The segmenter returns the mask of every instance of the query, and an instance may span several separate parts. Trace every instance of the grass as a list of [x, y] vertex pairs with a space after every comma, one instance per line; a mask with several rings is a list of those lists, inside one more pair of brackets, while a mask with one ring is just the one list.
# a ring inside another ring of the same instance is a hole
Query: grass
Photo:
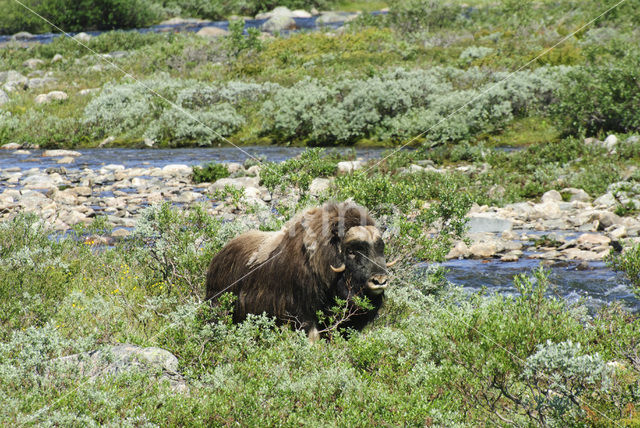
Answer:
[[487, 145], [491, 147], [521, 147], [539, 143], [556, 142], [560, 137], [560, 133], [548, 119], [540, 116], [528, 117], [512, 121], [502, 132], [495, 135], [486, 136]]
[[356, 11], [369, 12], [378, 11], [389, 7], [389, 2], [376, 0], [338, 0], [335, 4], [334, 8], [337, 10], [351, 12], [358, 12]]
[[[636, 424], [637, 396], [632, 393], [640, 372], [632, 359], [640, 329], [638, 319], [613, 305], [591, 316], [559, 300], [544, 297], [550, 285], [543, 270], [516, 278], [519, 296], [470, 296], [443, 282], [439, 269], [420, 274], [406, 267], [395, 270], [394, 282], [379, 318], [361, 333], [343, 332], [310, 345], [304, 335], [263, 317], [254, 317], [239, 325], [229, 323], [228, 307], [212, 308], [202, 304], [200, 285], [208, 259], [243, 226], [219, 223], [199, 211], [165, 206], [148, 209], [131, 238], [110, 248], [92, 248], [82, 236], [104, 232], [99, 223], [59, 241], [50, 240], [36, 217], [19, 217], [0, 226], [4, 247], [0, 260], [0, 301], [5, 309], [1, 317], [0, 390], [5, 398], [0, 414], [2, 424], [44, 423], [57, 424], [127, 424], [133, 421], [164, 425], [228, 424], [265, 425], [329, 424], [356, 426], [383, 423], [397, 425], [445, 424], [450, 425], [504, 424], [504, 417], [519, 424], [557, 423], [567, 425]], [[190, 386], [187, 394], [177, 393], [151, 375], [133, 371], [89, 381], [64, 367], [49, 366], [51, 359], [120, 342], [163, 347], [178, 356], [180, 371]], [[389, 243], [388, 253], [402, 250], [402, 239]], [[178, 270], [161, 268], [167, 262]]]
[[[276, 203], [266, 210], [244, 204], [240, 191], [228, 189], [217, 195], [229, 208], [244, 212], [232, 222], [222, 222], [203, 207], [154, 206], [145, 211], [132, 235], [110, 247], [93, 246], [91, 237], [109, 234], [103, 218], [58, 240], [36, 216], [21, 215], [0, 224], [0, 395], [0, 425], [154, 425], [367, 426], [375, 425], [510, 426], [637, 426], [640, 422], [637, 387], [640, 376], [640, 318], [613, 304], [590, 314], [583, 308], [547, 296], [552, 286], [543, 270], [515, 277], [518, 293], [512, 296], [467, 294], [447, 283], [442, 269], [414, 270], [414, 262], [440, 260], [464, 230], [464, 216], [472, 203], [498, 206], [537, 198], [549, 189], [582, 188], [595, 198], [624, 178], [626, 192], [640, 181], [632, 172], [640, 160], [640, 144], [624, 142], [634, 129], [616, 129], [617, 116], [634, 125], [633, 93], [613, 77], [624, 75], [628, 84], [637, 74], [632, 43], [638, 36], [631, 24], [638, 11], [622, 8], [599, 21], [600, 32], [582, 32], [530, 66], [532, 71], [547, 66], [567, 67], [574, 80], [553, 79], [547, 94], [514, 89], [504, 99], [521, 103], [502, 114], [498, 97], [471, 102], [469, 116], [453, 116], [429, 138], [439, 144], [392, 155], [370, 171], [336, 177], [325, 195], [309, 195], [309, 184], [317, 176], [334, 177], [339, 157], [312, 149], [297, 159], [263, 166], [260, 179], [277, 195], [296, 195], [292, 206]], [[211, 108], [226, 103], [244, 120], [227, 134], [233, 143], [318, 144], [312, 133], [319, 126], [337, 130], [342, 114], [337, 108], [313, 115], [311, 132], [288, 118], [286, 98], [274, 111], [282, 129], [295, 129], [286, 139], [269, 131], [264, 108], [277, 91], [316, 78], [319, 93], [332, 87], [331, 101], [318, 101], [319, 107], [338, 106], [350, 93], [350, 81], [366, 82], [401, 67], [406, 71], [443, 69], [452, 79], [432, 85], [447, 89], [428, 99], [424, 108], [469, 101], [471, 91], [522, 66], [605, 5], [600, 2], [465, 2], [479, 8], [468, 18], [435, 19], [449, 13], [448, 5], [417, 1], [392, 3], [389, 17], [361, 17], [342, 33], [322, 32], [279, 36], [248, 47], [232, 38], [211, 41], [191, 34], [143, 35], [115, 32], [91, 39], [90, 46], [98, 52], [128, 51], [116, 64], [197, 113], [224, 122], [230, 110], [213, 115]], [[227, 241], [252, 226], [250, 216], [263, 216], [262, 230], [275, 230], [300, 208], [330, 199], [354, 198], [391, 229], [386, 240], [387, 255], [401, 258], [380, 317], [363, 331], [334, 334], [311, 346], [302, 334], [262, 316], [237, 325], [229, 323], [228, 307], [202, 305], [204, 276], [210, 259]], [[0, 62], [27, 76], [24, 60], [39, 57], [58, 81], [51, 88], [67, 91], [69, 101], [37, 106], [33, 100], [39, 89], [13, 93], [0, 114], [0, 141], [35, 142], [47, 147], [84, 147], [98, 144], [129, 116], [87, 121], [87, 107], [102, 95], [78, 96], [80, 88], [121, 89], [128, 81], [116, 70], [93, 71], [86, 69], [100, 62], [68, 39], [60, 38], [49, 45], [0, 48]], [[181, 395], [150, 375], [133, 372], [89, 382], [69, 369], [50, 367], [54, 358], [123, 342], [162, 347], [174, 353], [191, 392]], [[383, 125], [395, 118], [405, 99], [399, 86], [389, 85], [372, 104], [383, 116], [348, 144], [396, 146], [406, 140], [398, 136], [381, 137]], [[146, 115], [115, 136], [122, 146], [140, 144], [150, 124], [167, 112], [164, 102], [151, 97]], [[614, 152], [583, 144], [584, 131], [601, 136], [615, 131], [621, 142]], [[609, 261], [637, 282], [638, 251], [635, 247]], [[168, 131], [182, 132], [180, 144], [200, 144], [203, 139], [180, 119]], [[448, 171], [403, 173], [403, 168], [429, 160]], [[344, 1], [338, 9], [379, 9], [387, 3]], [[207, 166], [194, 179], [209, 181], [227, 174], [218, 166]], [[593, 93], [607, 94], [607, 109], [589, 99]], [[484, 57], [464, 56], [477, 47], [494, 49]], [[123, 110], [134, 104], [135, 88], [120, 103]], [[368, 105], [372, 90], [359, 96], [353, 106]], [[520, 83], [541, 89], [543, 82], [523, 79]], [[590, 116], [603, 120], [585, 128], [582, 121]], [[175, 146], [179, 138], [168, 137], [157, 145]], [[309, 83], [290, 101], [309, 95]], [[416, 110], [403, 126], [426, 115]], [[55, 53], [63, 54], [63, 62], [49, 63]], [[448, 167], [473, 166], [471, 174]], [[425, 4], [433, 6], [434, 14], [423, 14]], [[621, 206], [620, 214], [632, 214], [631, 207]], [[546, 237], [538, 245], [557, 245]], [[355, 114], [352, 122], [370, 123]], [[94, 111], [112, 112], [106, 104]], [[597, 123], [614, 123], [599, 130]], [[595, 78], [582, 79], [588, 70]]]

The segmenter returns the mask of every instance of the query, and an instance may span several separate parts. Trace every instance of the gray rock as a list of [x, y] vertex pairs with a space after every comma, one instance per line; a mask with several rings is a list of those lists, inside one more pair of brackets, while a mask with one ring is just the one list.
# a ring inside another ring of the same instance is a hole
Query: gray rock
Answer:
[[632, 135], [634, 136], [630, 136], [626, 141], [626, 143], [633, 144], [639, 143], [640, 141], [640, 136], [636, 135]]
[[43, 60], [35, 58], [31, 58], [23, 62], [23, 66], [28, 68], [35, 69], [40, 67], [40, 66], [46, 64]]
[[203, 27], [203, 28], [199, 30], [196, 34], [199, 36], [206, 37], [212, 37], [212, 38], [225, 36], [229, 34], [230, 33], [226, 30], [220, 28], [214, 27]]
[[70, 189], [66, 189], [61, 191], [57, 191], [53, 193], [52, 198], [55, 202], [57, 202], [68, 205], [75, 205], [79, 202], [75, 193], [75, 192]]
[[24, 178], [21, 183], [25, 189], [40, 189], [44, 190], [53, 189], [57, 189], [58, 184], [61, 184], [61, 180], [59, 175], [55, 176], [54, 175], [40, 174], [35, 174]]
[[211, 22], [209, 21], [197, 18], [190, 18], [174, 17], [157, 24], [160, 25], [169, 25], [173, 26], [177, 25], [188, 26], [192, 25], [207, 22]]
[[611, 212], [607, 211], [601, 211], [598, 217], [599, 225], [599, 229], [605, 229], [611, 226], [615, 225], [619, 225], [623, 224], [622, 218]]
[[191, 203], [201, 198], [203, 196], [200, 193], [191, 191], [182, 191], [177, 194], [173, 199], [175, 201], [179, 203]]
[[279, 15], [275, 15], [267, 20], [261, 27], [262, 30], [267, 32], [272, 33], [288, 30], [292, 30], [296, 28], [295, 20], [289, 16]]
[[59, 62], [63, 60], [63, 56], [60, 54], [55, 54], [51, 60], [51, 63], [55, 63]]
[[607, 192], [599, 197], [593, 201], [594, 206], [604, 206], [608, 208], [611, 207], [615, 206], [619, 203], [618, 202], [615, 197], [611, 192]]
[[561, 190], [562, 193], [567, 193], [571, 194], [570, 198], [570, 202], [587, 202], [591, 200], [591, 197], [585, 191], [581, 189], [571, 188], [566, 188]]
[[463, 241], [457, 243], [449, 252], [445, 257], [447, 260], [454, 259], [462, 259], [467, 257], [471, 254], [468, 247]]
[[584, 249], [591, 249], [596, 247], [610, 244], [611, 240], [610, 238], [604, 235], [587, 233], [581, 235], [576, 239], [576, 243], [579, 248]]
[[609, 237], [613, 240], [618, 240], [627, 236], [627, 230], [625, 226], [621, 225], [616, 227], [608, 233]]
[[78, 92], [79, 95], [84, 96], [99, 92], [100, 92], [101, 89], [99, 88], [89, 88], [87, 89], [83, 89]]
[[554, 190], [551, 190], [546, 192], [542, 195], [541, 201], [544, 203], [545, 202], [562, 202], [562, 196], [559, 191]]
[[0, 90], [0, 106], [9, 102], [10, 100], [7, 94], [1, 89]]
[[29, 212], [36, 212], [40, 211], [42, 206], [51, 202], [52, 201], [40, 192], [31, 190], [27, 190], [23, 191], [18, 202], [24, 211]]
[[519, 203], [509, 204], [504, 207], [505, 209], [514, 213], [517, 217], [527, 218], [532, 215], [535, 211], [533, 204], [526, 202], [521, 202]]
[[0, 72], [0, 82], [4, 82], [3, 89], [8, 92], [13, 92], [17, 90], [25, 89], [29, 79], [25, 76], [13, 70], [10, 70], [5, 72]]
[[276, 16], [281, 16], [294, 18], [293, 13], [289, 8], [282, 6], [278, 6], [271, 11], [263, 13], [257, 14], [254, 19], [258, 20], [269, 19]]
[[86, 43], [90, 41], [92, 37], [92, 36], [84, 32], [81, 32], [72, 37], [75, 39], [83, 43]]
[[513, 226], [513, 221], [509, 219], [497, 217], [494, 215], [486, 213], [474, 214], [469, 216], [468, 219], [469, 233], [500, 233], [512, 230]]
[[321, 16], [317, 18], [316, 23], [318, 25], [323, 25], [339, 23], [344, 22], [351, 20], [357, 16], [357, 14], [348, 14], [330, 11], [331, 12], [323, 12]]
[[523, 254], [523, 252], [519, 250], [515, 250], [507, 253], [503, 255], [500, 259], [501, 261], [506, 262], [515, 262], [519, 260], [519, 259]]
[[478, 242], [471, 245], [469, 249], [470, 256], [473, 258], [489, 258], [494, 256], [498, 252], [498, 248], [494, 242]]
[[340, 174], [347, 174], [351, 173], [356, 170], [361, 169], [363, 165], [361, 161], [341, 161], [343, 162], [338, 162], [337, 167], [337, 173]]
[[16, 33], [11, 37], [12, 40], [17, 41], [28, 41], [34, 38], [34, 35], [28, 32], [24, 31]]
[[7, 150], [17, 150], [22, 148], [23, 147], [19, 144], [17, 143], [8, 143], [1, 146], [0, 145], [0, 149]]
[[143, 348], [136, 345], [124, 344], [119, 344], [106, 347], [99, 350], [66, 356], [53, 360], [52, 363], [67, 367], [72, 366], [77, 369], [79, 375], [88, 377], [93, 380], [109, 376], [116, 376], [133, 370], [148, 373], [162, 381], [168, 381], [171, 388], [177, 392], [185, 392], [189, 389], [185, 380], [178, 372], [178, 359], [168, 351], [157, 347], [151, 347]]
[[180, 164], [170, 164], [162, 168], [162, 173], [165, 175], [178, 176], [182, 176], [191, 175], [193, 172], [193, 168], [186, 165]]
[[539, 204], [535, 204], [533, 212], [529, 215], [529, 219], [549, 219], [560, 218], [562, 215], [562, 213], [557, 202], [553, 202], [549, 201], [544, 203]]
[[30, 78], [26, 85], [28, 89], [42, 88], [48, 85], [56, 82], [56, 79], [55, 79], [51, 77], [44, 77], [40, 78]]
[[241, 171], [243, 168], [241, 164], [237, 162], [232, 162], [225, 164], [225, 165], [230, 174], [235, 174]]
[[246, 174], [249, 176], [253, 176], [258, 177], [260, 172], [260, 166], [258, 165], [254, 165], [246, 169]]
[[571, 260], [594, 261], [602, 259], [602, 255], [598, 253], [590, 251], [578, 249], [579, 248], [569, 248], [561, 251], [561, 253], [564, 258]]
[[328, 190], [331, 184], [331, 180], [324, 178], [315, 178], [311, 183], [309, 189], [309, 193], [314, 196], [318, 196]]
[[245, 189], [251, 187], [259, 188], [259, 179], [255, 177], [239, 177], [235, 178], [222, 178], [210, 185], [208, 190], [211, 192], [222, 190], [227, 186], [231, 186], [237, 189]]
[[41, 104], [48, 103], [54, 101], [60, 101], [68, 99], [68, 95], [62, 91], [52, 91], [48, 93], [36, 96], [35, 101], [36, 104]]
[[606, 137], [604, 141], [604, 145], [607, 149], [611, 150], [616, 146], [618, 142], [618, 138], [615, 135], [611, 134]]
[[313, 16], [310, 12], [304, 11], [306, 10], [296, 9], [298, 10], [294, 10], [291, 12], [291, 16], [295, 18], [310, 18]]
[[56, 157], [61, 156], [59, 157], [68, 156], [73, 156], [77, 157], [82, 155], [82, 153], [76, 151], [60, 149], [55, 149], [51, 150], [45, 150], [42, 154], [43, 157]]

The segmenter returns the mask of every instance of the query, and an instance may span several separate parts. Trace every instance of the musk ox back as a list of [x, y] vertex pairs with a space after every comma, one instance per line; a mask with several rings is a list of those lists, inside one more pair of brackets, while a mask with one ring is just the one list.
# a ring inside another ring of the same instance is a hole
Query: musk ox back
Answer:
[[288, 222], [279, 232], [249, 231], [230, 241], [213, 259], [208, 270], [206, 286], [206, 300], [214, 301], [225, 292], [232, 292], [237, 298], [233, 314], [234, 322], [242, 321], [249, 314], [260, 314], [264, 312], [282, 322], [290, 322], [308, 333], [311, 340], [318, 339], [318, 311], [328, 312], [338, 298], [346, 300], [353, 310], [353, 296], [367, 297], [374, 308], [366, 310], [355, 308], [340, 326], [360, 329], [374, 318], [382, 304], [384, 291], [387, 286], [387, 273], [381, 234], [365, 208], [352, 202], [330, 203], [303, 211]]

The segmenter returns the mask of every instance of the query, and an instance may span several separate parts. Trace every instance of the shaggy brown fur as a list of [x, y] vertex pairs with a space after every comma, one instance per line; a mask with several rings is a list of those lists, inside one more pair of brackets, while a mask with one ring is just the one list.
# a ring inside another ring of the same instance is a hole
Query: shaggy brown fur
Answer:
[[[242, 321], [248, 313], [257, 314], [265, 313], [283, 322], [291, 322], [311, 335], [317, 335], [317, 311], [326, 312], [335, 302], [336, 296], [347, 300], [356, 295], [366, 295], [373, 304], [374, 309], [351, 317], [343, 325], [359, 329], [374, 318], [382, 304], [383, 295], [380, 289], [369, 293], [366, 284], [371, 284], [371, 278], [383, 278], [383, 283], [386, 288], [386, 270], [380, 233], [365, 208], [351, 202], [327, 203], [323, 206], [308, 209], [293, 218], [278, 232], [250, 231], [230, 241], [212, 260], [207, 276], [206, 299], [214, 301], [225, 292], [230, 292], [237, 296], [233, 317], [235, 322]], [[373, 248], [373, 240], [377, 240], [377, 253], [373, 250], [356, 265], [352, 249], [347, 250], [345, 245], [360, 245], [364, 248]], [[335, 272], [331, 267], [345, 266], [345, 260], [348, 267], [341, 272]], [[347, 235], [349, 242], [344, 242]]]

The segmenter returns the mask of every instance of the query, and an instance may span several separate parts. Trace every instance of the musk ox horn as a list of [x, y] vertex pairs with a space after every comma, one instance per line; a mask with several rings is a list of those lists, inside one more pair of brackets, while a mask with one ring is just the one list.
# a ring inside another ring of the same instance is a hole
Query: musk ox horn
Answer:
[[339, 267], [337, 268], [331, 265], [330, 264], [330, 268], [335, 272], [338, 273], [342, 272], [346, 269], [346, 265], [344, 263]]
[[398, 258], [393, 261], [388, 263], [386, 263], [386, 267], [391, 267], [396, 264], [399, 260], [401, 258]]

